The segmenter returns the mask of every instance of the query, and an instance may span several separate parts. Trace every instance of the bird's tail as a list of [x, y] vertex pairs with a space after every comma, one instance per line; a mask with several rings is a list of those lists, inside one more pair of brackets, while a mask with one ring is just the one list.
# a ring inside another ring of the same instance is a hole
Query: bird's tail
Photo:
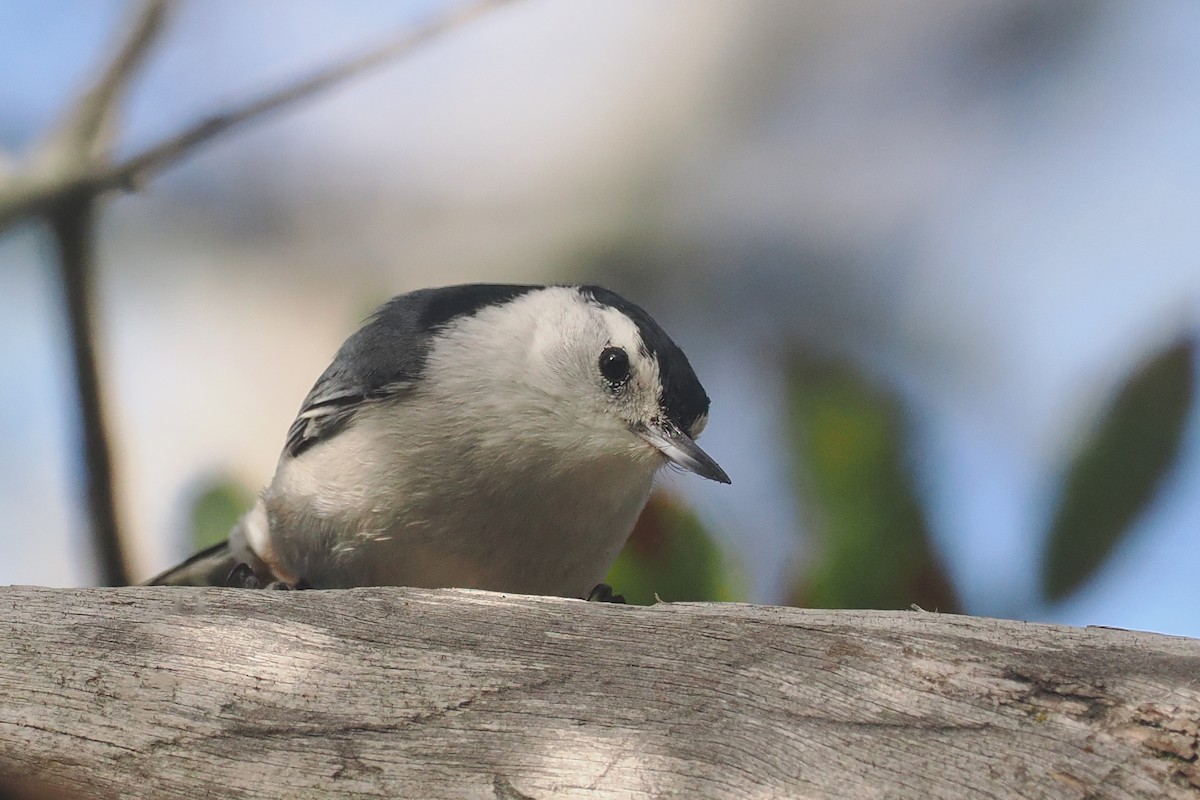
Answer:
[[142, 585], [191, 586], [226, 586], [230, 575], [239, 564], [239, 560], [232, 552], [229, 541], [225, 541], [204, 550], [192, 556], [180, 564], [147, 581]]
[[[197, 553], [178, 565], [147, 581], [142, 585], [222, 587], [247, 587], [246, 576], [234, 577], [234, 572], [244, 573], [248, 570], [258, 584], [264, 586], [282, 580], [255, 551], [251, 543], [251, 531], [266, 529], [266, 512], [261, 500], [255, 507], [241, 518], [233, 528], [227, 540]], [[288, 581], [289, 586], [296, 581]]]

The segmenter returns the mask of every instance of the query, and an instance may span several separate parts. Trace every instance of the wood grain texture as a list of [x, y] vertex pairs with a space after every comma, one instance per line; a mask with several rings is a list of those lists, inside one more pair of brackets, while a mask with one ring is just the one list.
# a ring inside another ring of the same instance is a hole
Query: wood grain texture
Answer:
[[104, 798], [562, 798], [833, 797], [862, 798], [1200, 798], [1200, 641], [1107, 629], [1082, 629], [914, 612], [819, 611], [729, 604], [669, 604], [640, 608], [464, 591], [389, 589], [283, 592], [172, 588], [59, 590], [14, 587], [0, 589], [0, 776], [68, 796]]

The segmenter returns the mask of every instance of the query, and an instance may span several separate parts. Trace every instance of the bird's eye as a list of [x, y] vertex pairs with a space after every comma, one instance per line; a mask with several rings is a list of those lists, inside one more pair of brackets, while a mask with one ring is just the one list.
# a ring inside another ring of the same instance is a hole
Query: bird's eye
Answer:
[[602, 352], [599, 359], [599, 369], [606, 381], [614, 388], [623, 384], [630, 379], [630, 366], [628, 356], [624, 349], [617, 347], [607, 347]]

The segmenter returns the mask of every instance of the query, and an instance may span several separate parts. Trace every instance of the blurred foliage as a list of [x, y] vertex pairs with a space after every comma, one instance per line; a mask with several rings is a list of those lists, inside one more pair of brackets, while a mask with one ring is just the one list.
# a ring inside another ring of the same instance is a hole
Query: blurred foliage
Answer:
[[1187, 337], [1152, 356], [1125, 382], [1111, 403], [1110, 410], [1076, 456], [1068, 472], [1047, 541], [1042, 574], [1042, 588], [1051, 599], [1059, 599], [1080, 587], [1103, 563], [1152, 498], [1177, 458], [1187, 418], [1194, 401], [1196, 341]]
[[238, 482], [225, 475], [206, 479], [198, 488], [189, 509], [188, 534], [191, 545], [197, 552], [225, 540], [239, 517], [254, 505], [255, 495]]
[[660, 599], [664, 601], [724, 601], [736, 599], [727, 560], [694, 514], [675, 498], [661, 491], [656, 491], [643, 511], [627, 543], [606, 578], [616, 594], [623, 594], [629, 604], [650, 605]]
[[851, 364], [797, 353], [787, 365], [789, 438], [797, 463], [798, 491], [813, 542], [811, 559], [790, 600], [795, 605], [837, 608], [906, 608], [915, 603], [928, 610], [959, 611], [959, 604], [948, 577], [933, 548], [923, 510], [915, 492], [905, 454], [910, 435], [898, 400], [872, 384]]

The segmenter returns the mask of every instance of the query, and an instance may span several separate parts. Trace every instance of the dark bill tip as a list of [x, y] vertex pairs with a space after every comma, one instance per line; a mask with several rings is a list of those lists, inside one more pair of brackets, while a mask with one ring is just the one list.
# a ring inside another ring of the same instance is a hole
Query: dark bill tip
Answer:
[[731, 484], [730, 478], [714, 459], [701, 449], [692, 438], [671, 426], [670, 428], [660, 428], [656, 426], [647, 426], [637, 431], [640, 436], [656, 448], [672, 463], [701, 477], [725, 484]]

